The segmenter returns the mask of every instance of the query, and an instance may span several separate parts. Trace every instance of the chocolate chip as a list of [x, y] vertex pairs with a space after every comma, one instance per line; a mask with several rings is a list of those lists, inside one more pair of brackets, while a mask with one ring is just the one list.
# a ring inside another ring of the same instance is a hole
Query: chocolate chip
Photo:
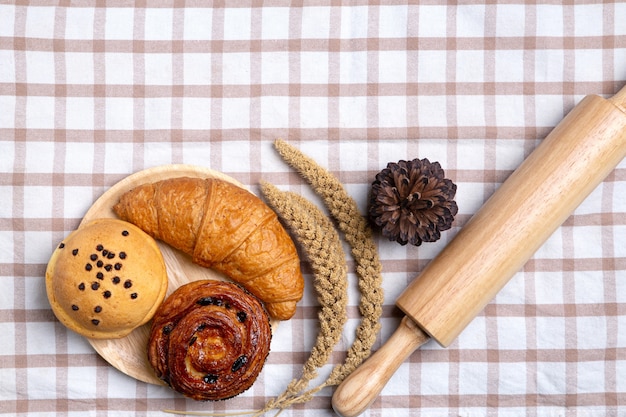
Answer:
[[85, 284], [83, 283], [81, 283], [78, 285], [78, 289], [82, 291], [86, 290], [85, 289]]
[[132, 293], [130, 297], [132, 298], [130, 299], [135, 299], [139, 296], [138, 295], [137, 293]]
[[124, 230], [123, 232], [122, 230], [122, 235], [124, 236], [128, 236], [129, 234], [130, 233], [126, 230]]
[[92, 269], [92, 265], [88, 263], [88, 264], [85, 265], [85, 270], [87, 271], [91, 271]]
[[107, 299], [111, 297], [111, 292], [107, 290], [108, 291], [104, 291], [103, 296], [106, 300]]
[[122, 264], [121, 263], [117, 263], [114, 265], [114, 269], [119, 271], [122, 268]]
[[112, 282], [115, 284], [119, 284], [120, 280], [121, 281], [120, 277], [116, 276], [112, 278]]
[[76, 256], [78, 254], [79, 250], [77, 249], [73, 249], [72, 254], [74, 256]]
[[109, 251], [105, 249], [102, 250], [102, 255], [106, 257], [108, 255]]
[[120, 259], [126, 259], [127, 254], [126, 253], [122, 251], [119, 255]]
[[101, 285], [97, 282], [93, 282], [91, 285], [91, 289], [94, 290], [98, 290], [98, 289], [100, 286]]
[[115, 253], [113, 252], [109, 252], [107, 255], [107, 259], [113, 259], [115, 257]]
[[98, 255], [96, 254], [92, 254], [91, 253], [90, 258], [92, 261], [96, 261], [98, 259]]
[[78, 311], [79, 309], [80, 308], [76, 305], [72, 305], [71, 307], [73, 311]]
[[102, 244], [100, 244], [96, 246], [96, 250], [100, 252], [100, 250], [101, 252], [104, 248]]
[[132, 287], [132, 281], [130, 280], [126, 280], [124, 283], [124, 288], [128, 289]]
[[65, 244], [64, 243], [60, 243], [58, 247], [59, 249], [63, 249], [65, 246]]
[[94, 308], [94, 312], [96, 313], [100, 313], [102, 311], [102, 307], [101, 306], [97, 306]]
[[107, 264], [104, 268], [107, 272], [110, 272], [112, 270], [112, 266], [111, 264]]
[[163, 334], [167, 335], [171, 333], [172, 329], [173, 328], [169, 325], [165, 325], [162, 330]]
[[245, 312], [241, 311], [237, 313], [237, 317], [239, 321], [239, 322], [244, 323], [247, 318], [247, 314]]
[[218, 376], [213, 374], [208, 374], [203, 377], [203, 381], [208, 384], [215, 384], [218, 380]]
[[102, 268], [103, 264], [104, 265], [102, 260], [98, 260], [98, 263], [97, 261], [96, 265], [98, 268]]
[[235, 372], [239, 370], [247, 363], [248, 359], [246, 355], [241, 355], [233, 364], [230, 371]]
[[102, 280], [104, 277], [103, 273], [102, 272], [98, 272], [96, 275], [97, 279], [98, 279]]
[[99, 325], [100, 321], [97, 319], [92, 319], [91, 321], [95, 326]]

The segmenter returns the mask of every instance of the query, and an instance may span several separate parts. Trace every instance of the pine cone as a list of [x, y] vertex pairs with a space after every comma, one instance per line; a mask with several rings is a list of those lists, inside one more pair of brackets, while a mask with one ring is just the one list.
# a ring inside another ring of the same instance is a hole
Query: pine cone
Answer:
[[377, 174], [372, 186], [369, 211], [370, 219], [378, 226], [382, 227], [382, 234], [391, 241], [396, 241], [404, 246], [408, 243], [418, 246], [425, 242], [435, 242], [441, 237], [441, 232], [450, 229], [458, 208], [454, 198], [456, 191], [456, 186], [451, 180], [444, 178], [444, 171], [438, 162], [431, 163], [428, 159], [415, 159], [411, 161], [402, 160], [397, 163], [388, 163], [387, 167]]

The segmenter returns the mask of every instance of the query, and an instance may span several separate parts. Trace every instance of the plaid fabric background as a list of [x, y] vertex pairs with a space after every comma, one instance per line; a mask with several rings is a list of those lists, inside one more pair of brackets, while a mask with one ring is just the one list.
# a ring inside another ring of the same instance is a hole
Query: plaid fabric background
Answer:
[[[114, 416], [159, 415], [162, 409], [197, 410], [219, 413], [258, 409], [299, 375], [317, 332], [317, 304], [310, 285], [294, 319], [277, 327], [266, 367], [253, 387], [235, 399], [216, 403], [196, 403], [166, 389], [138, 382], [109, 366], [82, 338], [62, 327], [52, 314], [44, 291], [44, 269], [54, 246], [78, 224], [85, 211], [109, 187], [133, 172], [162, 164], [179, 163], [202, 165], [231, 175], [256, 192], [260, 178], [315, 199], [303, 181], [279, 159], [272, 146], [274, 138], [286, 139], [336, 174], [365, 213], [369, 184], [387, 162], [416, 157], [439, 161], [458, 188], [456, 225], [438, 242], [413, 249], [377, 239], [384, 270], [385, 304], [378, 347], [397, 326], [401, 315], [393, 306], [396, 297], [542, 139], [584, 95], [612, 96], [626, 83], [626, 4], [618, 2], [435, 2], [293, 2], [107, 1], [38, 1], [0, 4], [0, 413], [8, 415]], [[429, 342], [401, 367], [365, 416], [598, 417], [626, 415], [626, 165], [622, 162], [447, 350]], [[341, 362], [360, 318], [354, 264], [350, 258], [350, 321], [331, 361]], [[331, 389], [325, 389], [308, 403], [282, 412], [284, 416], [331, 416]], [[321, 370], [320, 381], [331, 368]]]

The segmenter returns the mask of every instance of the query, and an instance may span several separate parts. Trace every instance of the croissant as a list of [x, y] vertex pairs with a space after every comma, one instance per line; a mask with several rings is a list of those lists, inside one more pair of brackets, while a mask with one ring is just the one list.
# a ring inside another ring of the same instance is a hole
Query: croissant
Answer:
[[221, 179], [179, 177], [141, 185], [123, 195], [113, 209], [120, 218], [136, 225], [152, 236], [190, 255], [194, 263], [222, 272], [234, 281], [239, 283], [265, 303], [265, 307], [272, 318], [285, 321], [294, 315], [297, 303], [303, 296], [304, 282], [300, 269], [300, 261], [295, 245], [273, 211], [260, 199], [248, 191]]
[[248, 389], [257, 378], [263, 367], [269, 352], [272, 334], [268, 316], [259, 300], [234, 283], [211, 280], [200, 280], [183, 285], [167, 298], [157, 311], [153, 319], [148, 345], [148, 359], [158, 376], [176, 391], [196, 400], [221, 400], [231, 398]]

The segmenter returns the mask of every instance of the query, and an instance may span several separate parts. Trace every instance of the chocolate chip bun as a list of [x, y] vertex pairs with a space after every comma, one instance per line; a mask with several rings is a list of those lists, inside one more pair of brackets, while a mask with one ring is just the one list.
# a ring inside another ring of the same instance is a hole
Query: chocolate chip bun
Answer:
[[103, 218], [91, 221], [70, 234], [54, 250], [46, 269], [46, 290], [54, 315], [68, 328], [86, 337], [96, 339], [121, 338], [150, 320], [165, 297], [168, 282], [165, 264], [159, 248], [154, 239], [137, 227], [127, 222], [116, 219]]

